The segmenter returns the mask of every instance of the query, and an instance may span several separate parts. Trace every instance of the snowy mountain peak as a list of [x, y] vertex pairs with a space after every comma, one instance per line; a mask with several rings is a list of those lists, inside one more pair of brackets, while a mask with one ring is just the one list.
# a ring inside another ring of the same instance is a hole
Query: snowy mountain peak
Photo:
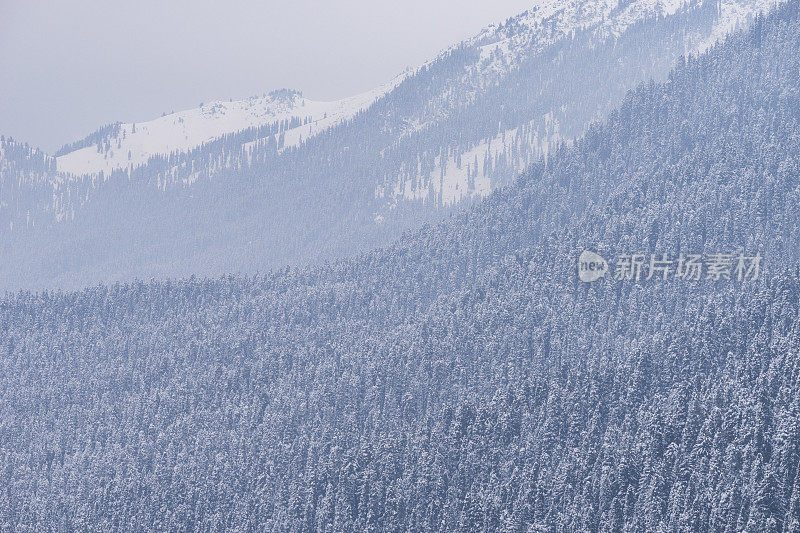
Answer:
[[202, 104], [196, 108], [168, 114], [147, 122], [113, 124], [75, 144], [75, 148], [57, 157], [57, 165], [60, 172], [76, 175], [107, 174], [114, 170], [137, 167], [146, 163], [151, 157], [190, 150], [228, 134], [272, 124], [277, 124], [285, 137], [284, 147], [295, 146], [304, 140], [352, 117], [369, 106], [403, 80], [404, 74], [373, 90], [336, 101], [316, 101], [305, 98], [299, 90], [280, 89], [261, 96], [240, 100], [218, 101]]

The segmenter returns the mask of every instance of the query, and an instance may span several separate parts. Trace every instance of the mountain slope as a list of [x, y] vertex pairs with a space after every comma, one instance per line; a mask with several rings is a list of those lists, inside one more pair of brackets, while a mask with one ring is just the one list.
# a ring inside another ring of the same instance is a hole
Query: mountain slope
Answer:
[[[171, 114], [139, 125], [139, 132], [133, 133], [133, 123], [116, 125], [113, 129], [98, 132], [58, 152], [59, 171], [76, 175], [106, 173], [121, 168], [136, 167], [146, 163], [151, 156], [183, 152], [228, 135], [252, 128], [271, 126], [284, 121], [292, 122], [286, 133], [288, 145], [292, 145], [351, 118], [397, 87], [407, 77], [419, 73], [409, 72], [372, 91], [335, 102], [315, 102], [304, 98], [296, 91], [276, 91], [267, 95], [234, 102], [213, 102], [199, 108]], [[633, 26], [656, 17], [671, 17], [688, 9], [679, 1], [649, 0], [622, 3], [612, 0], [590, 1], [553, 1], [542, 4], [501, 24], [488, 27], [478, 35], [446, 51], [429, 64], [447, 58], [454, 50], [467, 49], [477, 52], [477, 59], [450, 81], [463, 87], [444, 86], [440, 93], [433, 93], [422, 109], [415, 109], [402, 119], [407, 125], [401, 135], [429, 127], [459, 107], [472, 103], [481, 91], [500, 80], [548, 47], [580, 32], [588, 32], [597, 43], [607, 38], [618, 39]], [[709, 29], [689, 31], [684, 37], [683, 47], [686, 53], [702, 51], [757, 13], [769, 9], [769, 1], [717, 2], [712, 5], [717, 14]], [[260, 138], [265, 139], [274, 133], [262, 134]], [[514, 132], [510, 128], [501, 131], [507, 134]]]
[[[800, 208], [800, 4], [795, 0], [703, 56], [678, 67], [664, 84], [648, 83], [633, 91], [607, 121], [483, 201], [384, 249], [319, 268], [290, 269], [267, 276], [101, 286], [75, 293], [17, 294], [0, 302], [0, 422], [0, 519], [3, 529], [366, 531], [795, 531], [800, 525], [800, 365], [800, 286], [797, 281]], [[764, 276], [750, 281], [602, 280], [590, 285], [578, 282], [574, 263], [584, 247], [604, 254], [758, 252], [764, 257]]]
[[[751, 16], [770, 2], [755, 1], [682, 3], [641, 0], [634, 2], [551, 2], [489, 29], [400, 78], [342, 114], [352, 116], [324, 129], [309, 125], [295, 93], [254, 102], [271, 106], [275, 98], [290, 98], [284, 115], [240, 116], [231, 127], [260, 124], [208, 140], [227, 119], [218, 120], [198, 110], [166, 116], [132, 134], [133, 125], [113, 125], [90, 137], [95, 147], [79, 145], [57, 158], [61, 169], [68, 162], [105, 171], [97, 175], [49, 174], [42, 179], [52, 185], [51, 210], [31, 213], [39, 221], [33, 229], [16, 223], [16, 230], [0, 233], [0, 288], [81, 287], [98, 281], [262, 271], [290, 264], [309, 264], [344, 256], [387, 243], [405, 231], [445, 215], [456, 204], [478, 198], [511, 181], [523, 168], [546, 157], [557, 144], [581, 135], [589, 122], [608, 113], [630, 87], [649, 79], [663, 79], [674, 62], [687, 53], [707, 47], [736, 23], [747, 24]], [[162, 125], [170, 140], [159, 147], [147, 145]], [[189, 119], [203, 123], [189, 143]], [[242, 110], [250, 103], [218, 104], [220, 109]], [[128, 166], [126, 145], [131, 151], [131, 163], [152, 155], [145, 164]]]
[[309, 101], [296, 91], [273, 91], [267, 95], [234, 102], [212, 102], [195, 109], [169, 114], [148, 122], [118, 124], [104, 135], [93, 135], [74, 146], [63, 149], [57, 158], [58, 171], [73, 175], [109, 173], [115, 170], [141, 166], [154, 156], [167, 156], [174, 152], [184, 152], [227, 135], [250, 129], [260, 130], [262, 135], [266, 136], [264, 130], [281, 134], [280, 147], [295, 146], [311, 136], [349, 119], [372, 104], [402, 80], [402, 76], [386, 85], [366, 93], [332, 102]]

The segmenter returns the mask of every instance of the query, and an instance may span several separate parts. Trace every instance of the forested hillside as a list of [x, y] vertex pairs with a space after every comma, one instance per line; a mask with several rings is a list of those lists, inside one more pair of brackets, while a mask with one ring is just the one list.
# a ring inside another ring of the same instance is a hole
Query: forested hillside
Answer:
[[[438, 224], [429, 225], [386, 248], [320, 267], [282, 270], [265, 276], [105, 285], [77, 292], [10, 295], [0, 303], [0, 531], [217, 531], [797, 531], [800, 527], [800, 292], [797, 263], [800, 229], [800, 2], [794, 0], [702, 56], [679, 66], [665, 83], [649, 83], [629, 93], [621, 107], [572, 146], [564, 146], [508, 186]], [[587, 247], [611, 259], [617, 254], [761, 254], [764, 268], [757, 280], [615, 280], [612, 275], [589, 285], [577, 281], [576, 258]]]
[[[16, 211], [37, 222], [0, 225], [0, 289], [82, 288], [95, 282], [262, 272], [288, 265], [316, 264], [390, 243], [404, 232], [447, 215], [454, 205], [473, 201], [510, 182], [526, 167], [547, 157], [557, 143], [580, 136], [592, 121], [607, 115], [631, 88], [648, 79], [663, 81], [674, 63], [714, 42], [738, 24], [743, 25], [774, 0], [693, 0], [685, 3], [668, 0], [549, 0], [450, 49], [374, 94], [374, 102], [348, 106], [344, 118], [323, 128], [318, 123], [331, 119], [326, 110], [292, 92], [271, 94], [262, 101], [220, 102], [141, 124], [111, 124], [59, 153], [59, 168], [74, 171], [87, 156], [96, 159], [91, 167], [107, 171], [87, 175], [50, 171], [40, 178], [48, 187], [7, 196], [0, 185], [0, 222]], [[231, 123], [245, 129], [225, 131], [201, 143], [207, 129]], [[148, 146], [149, 159], [141, 151], [163, 135], [170, 141], [161, 150]], [[0, 184], [15, 178], [0, 169]], [[148, 130], [155, 139], [134, 142]]]

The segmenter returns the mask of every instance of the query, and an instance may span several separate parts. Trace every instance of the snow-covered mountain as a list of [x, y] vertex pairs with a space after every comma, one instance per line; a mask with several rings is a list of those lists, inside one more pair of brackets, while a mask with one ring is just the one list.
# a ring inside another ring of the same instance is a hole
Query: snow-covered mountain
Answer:
[[109, 173], [115, 170], [137, 167], [147, 163], [154, 156], [164, 156], [174, 152], [185, 152], [226, 135], [249, 129], [273, 125], [280, 127], [284, 137], [281, 147], [295, 146], [320, 132], [343, 122], [367, 108], [402, 81], [402, 75], [373, 90], [336, 101], [316, 101], [305, 98], [298, 90], [278, 90], [262, 96], [234, 101], [218, 101], [202, 104], [196, 108], [168, 114], [148, 122], [115, 124], [106, 135], [95, 135], [92, 144], [68, 151], [57, 157], [57, 165], [60, 172], [76, 175]]
[[[435, 99], [436, 112], [428, 109], [411, 119], [416, 130], [422, 129], [448, 111], [466, 103], [457, 99], [478, 95], [550, 47], [573, 38], [579, 33], [587, 35], [592, 43], [615, 42], [624, 38], [628, 30], [647, 21], [667, 21], [678, 15], [713, 7], [714, 15], [709, 23], [682, 34], [683, 54], [687, 56], [700, 54], [738, 28], [747, 25], [756, 14], [768, 11], [779, 2], [772, 0], [697, 2], [684, 2], [680, 0], [653, 0], [631, 1], [605, 0], [588, 1], [574, 0], [556, 1], [542, 3], [500, 25], [492, 25], [458, 47], [476, 48], [480, 52], [475, 62], [466, 69], [460, 83], [473, 90], [458, 92], [447, 90]], [[416, 182], [429, 183], [444, 204], [453, 204], [472, 196], [483, 196], [493, 189], [488, 170], [492, 162], [501, 158], [514, 175], [528, 165], [532, 157], [544, 157], [552, 146], [581, 134], [574, 127], [564, 131], [564, 121], [558, 118], [576, 114], [569, 107], [572, 102], [566, 102], [517, 125], [499, 125], [497, 132], [472, 143], [466, 151], [436, 158], [432, 170], [425, 176], [398, 182], [389, 190], [380, 188], [377, 195], [408, 199], [418, 199], [428, 196], [427, 189], [415, 186]], [[604, 102], [598, 101], [598, 112], [591, 116], [591, 120], [602, 119]], [[582, 131], [588, 121], [579, 124]]]
[[548, 0], [451, 48], [372, 91], [334, 102], [314, 102], [295, 91], [283, 90], [240, 101], [215, 102], [145, 122], [111, 124], [57, 152], [56, 167], [38, 168], [23, 179], [0, 168], [0, 239], [6, 253], [0, 263], [0, 278], [10, 286], [73, 286], [95, 281], [155, 276], [247, 272], [338, 257], [388, 242], [408, 229], [443, 216], [451, 206], [483, 196], [514, 179], [531, 162], [546, 158], [553, 147], [580, 136], [589, 124], [614, 110], [629, 89], [649, 80], [663, 80], [677, 60], [701, 52], [772, 6], [776, 0]]
[[[249, 129], [275, 125], [281, 133], [279, 149], [296, 146], [316, 135], [348, 120], [394, 90], [406, 78], [415, 72], [406, 72], [374, 90], [333, 102], [314, 101], [303, 97], [299, 91], [282, 90], [240, 101], [217, 101], [141, 123], [120, 123], [103, 135], [91, 135], [92, 142], [75, 143], [80, 148], [60, 154], [57, 159], [58, 171], [74, 175], [95, 175], [144, 165], [153, 157], [188, 151], [227, 135]], [[559, 41], [572, 38], [579, 32], [589, 33], [594, 40], [619, 39], [630, 27], [649, 19], [671, 17], [693, 5], [679, 0], [642, 0], [638, 1], [600, 0], [552, 0], [541, 3], [502, 24], [489, 26], [474, 37], [447, 50], [423, 67], [444, 59], [458, 50], [471, 49], [478, 52], [475, 61], [464, 69], [460, 80], [461, 90], [450, 88], [432, 96], [424, 107], [404, 118], [408, 127], [401, 133], [408, 135], [430, 126], [445, 117], [450, 110], [468, 104], [473, 98], [519, 67], [521, 63]], [[430, 175], [422, 177], [421, 182], [430, 182], [443, 204], [453, 204], [469, 196], [483, 196], [493, 188], [485, 172], [479, 171], [473, 179], [472, 174], [486, 166], [486, 161], [511, 151], [511, 144], [531, 144], [526, 148], [544, 154], [552, 143], [563, 139], [559, 126], [553, 115], [534, 118], [525, 125], [530, 129], [540, 122], [550, 129], [544, 140], [535, 135], [519, 139], [520, 127], [510, 127], [477, 142], [459, 157], [473, 166], [461, 168], [454, 155], [447, 160], [438, 159]], [[717, 15], [711, 28], [684, 34], [684, 53], [701, 53], [756, 13], [770, 9], [775, 0], [724, 0], [713, 3]], [[389, 188], [377, 187], [377, 196], [414, 200], [427, 197], [429, 189], [416, 187], [413, 178]], [[521, 157], [510, 165], [517, 171], [524, 167], [530, 158]], [[242, 144], [251, 149], [257, 140]]]

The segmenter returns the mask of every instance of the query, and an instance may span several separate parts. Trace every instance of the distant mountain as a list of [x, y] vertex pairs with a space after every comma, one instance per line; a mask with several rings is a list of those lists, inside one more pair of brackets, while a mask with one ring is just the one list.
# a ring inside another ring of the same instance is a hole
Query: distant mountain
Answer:
[[61, 149], [57, 155], [57, 167], [59, 172], [76, 175], [110, 173], [116, 170], [136, 167], [146, 164], [153, 156], [168, 156], [175, 152], [185, 152], [227, 135], [255, 129], [265, 138], [268, 132], [279, 132], [278, 149], [296, 146], [316, 134], [350, 119], [371, 105], [399, 82], [399, 78], [386, 86], [367, 93], [333, 102], [310, 101], [297, 91], [287, 90], [274, 91], [262, 97], [255, 97], [240, 101], [212, 102], [190, 110], [169, 114], [148, 122], [118, 124], [99, 130], [85, 139]]
[[[32, 191], [40, 208], [30, 210], [24, 186], [2, 202], [8, 207], [0, 209], [0, 287], [69, 287], [123, 279], [263, 271], [289, 264], [306, 264], [343, 256], [386, 243], [411, 228], [445, 215], [453, 205], [476, 199], [509, 182], [531, 163], [545, 159], [554, 146], [580, 136], [592, 121], [604, 117], [632, 86], [649, 79], [662, 80], [677, 59], [703, 50], [771, 4], [770, 0], [723, 2], [628, 1], [553, 1], [532, 9], [447, 50], [424, 65], [367, 94], [331, 103], [310, 102], [291, 90], [238, 102], [217, 102], [143, 123], [112, 124], [58, 152], [57, 172], [47, 171], [36, 179], [51, 188], [50, 202], [42, 203], [39, 191]], [[13, 175], [1, 175], [0, 180], [14, 181]]]
[[[318, 267], [290, 268], [264, 275], [117, 284], [68, 293], [18, 293], [0, 300], [0, 531], [458, 531], [479, 532], [642, 531], [786, 533], [800, 530], [800, 113], [800, 2], [794, 0], [704, 54], [678, 65], [663, 83], [646, 82], [630, 92], [621, 105], [572, 145], [559, 147], [513, 182], [443, 221], [423, 227], [388, 247]], [[618, 264], [627, 253], [653, 256], [740, 254], [764, 257], [759, 276], [716, 280], [705, 268], [700, 279], [626, 279], [615, 272], [591, 284], [579, 282], [575, 262], [587, 248]]]

